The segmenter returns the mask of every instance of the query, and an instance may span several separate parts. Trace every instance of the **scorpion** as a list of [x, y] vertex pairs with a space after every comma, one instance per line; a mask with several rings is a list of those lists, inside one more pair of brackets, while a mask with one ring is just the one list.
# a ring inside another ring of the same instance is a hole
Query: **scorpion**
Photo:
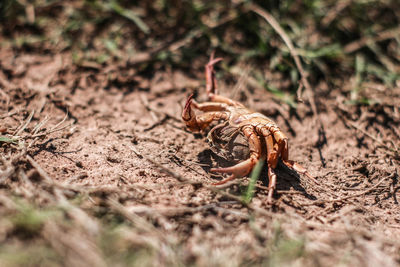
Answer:
[[[279, 159], [288, 167], [308, 177], [318, 184], [317, 180], [309, 174], [307, 170], [299, 164], [289, 159], [288, 139], [278, 126], [273, 120], [262, 114], [249, 109], [239, 102], [218, 94], [216, 78], [215, 77], [214, 65], [222, 60], [222, 58], [214, 58], [214, 53], [212, 53], [209, 62], [205, 65], [206, 86], [206, 91], [209, 102], [197, 103], [193, 98], [193, 93], [188, 97], [182, 113], [182, 118], [188, 130], [195, 133], [202, 132], [211, 126], [213, 122], [219, 123], [209, 131], [207, 138], [214, 153], [226, 159], [238, 162], [235, 166], [220, 168], [212, 168], [210, 172], [225, 173], [230, 174], [230, 176], [212, 185], [222, 185], [234, 179], [248, 175], [252, 170], [259, 160], [265, 160], [268, 168], [268, 176], [269, 180], [267, 202], [272, 203], [273, 194], [276, 188], [277, 176], [275, 172]], [[202, 114], [196, 114], [195, 109], [202, 111]]]

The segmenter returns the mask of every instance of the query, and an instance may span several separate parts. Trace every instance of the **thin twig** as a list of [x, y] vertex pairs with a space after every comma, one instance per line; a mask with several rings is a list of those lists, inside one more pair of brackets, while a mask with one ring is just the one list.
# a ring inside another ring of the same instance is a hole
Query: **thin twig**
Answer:
[[368, 189], [356, 194], [340, 198], [334, 201], [334, 202], [341, 201], [357, 197], [368, 194], [369, 193], [374, 190], [387, 179], [389, 178], [393, 178], [396, 174], [394, 174], [394, 173], [384, 177], [375, 184], [375, 185]]
[[18, 113], [20, 111], [18, 110], [13, 110], [4, 114], [2, 114], [0, 115], [0, 119], [13, 116], [14, 115]]
[[394, 173], [384, 177], [373, 186], [370, 188], [366, 190], [359, 193], [336, 199], [322, 200], [315, 201], [311, 203], [305, 203], [300, 205], [305, 206], [319, 205], [327, 203], [332, 203], [341, 202], [349, 199], [354, 198], [365, 195], [369, 193], [374, 190], [387, 179], [389, 178], [393, 178], [396, 174]]
[[74, 185], [67, 183], [58, 183], [54, 182], [48, 183], [46, 181], [44, 182], [48, 184], [59, 188], [64, 190], [68, 190], [81, 193], [90, 194], [101, 192], [106, 193], [119, 193], [123, 191], [125, 192], [133, 189], [148, 190], [154, 190], [163, 187], [175, 186], [179, 186], [189, 184], [188, 182], [176, 182], [157, 184], [143, 184], [125, 185], [122, 187], [109, 185], [89, 186]]
[[16, 131], [13, 135], [13, 136], [17, 136], [25, 129], [32, 119], [35, 112], [33, 111], [35, 110], [32, 110], [25, 123], [21, 125], [21, 127], [17, 130]]
[[47, 183], [52, 184], [54, 185], [55, 183], [53, 179], [48, 175], [46, 171], [44, 171], [40, 165], [29, 155], [26, 155], [26, 157], [31, 165], [35, 168], [41, 177], [44, 178]]
[[376, 137], [372, 135], [366, 131], [356, 124], [350, 121], [347, 121], [352, 127], [358, 130], [365, 135], [381, 145], [387, 149], [394, 153], [398, 156], [400, 156], [400, 152], [399, 151], [392, 148], [387, 145]]
[[63, 119], [57, 124], [50, 129], [49, 133], [51, 133], [55, 131], [58, 131], [58, 127], [64, 123], [68, 117], [68, 109]]
[[352, 3], [352, 0], [344, 0], [342, 1], [337, 1], [336, 5], [331, 9], [330, 9], [321, 21], [321, 25], [325, 27], [329, 26], [330, 23], [335, 20], [336, 17], [347, 7]]
[[303, 87], [304, 87], [303, 83], [299, 83], [298, 89], [296, 91], [296, 95], [297, 99], [301, 102], [303, 102], [302, 99], [301, 95], [302, 93]]
[[149, 103], [147, 98], [144, 94], [140, 94], [140, 98], [143, 105], [149, 112], [152, 118], [156, 123], [157, 121], [158, 123], [159, 119], [153, 110], [150, 108]]
[[396, 28], [388, 29], [378, 33], [375, 37], [364, 37], [356, 41], [352, 42], [348, 44], [344, 47], [344, 52], [347, 53], [352, 53], [360, 49], [365, 46], [369, 43], [375, 43], [389, 39], [395, 38], [395, 37], [400, 35], [400, 27], [394, 27]]
[[340, 212], [340, 213], [333, 216], [329, 218], [328, 219], [325, 223], [330, 223], [336, 220], [337, 219], [345, 217], [345, 215], [346, 215], [353, 212], [354, 211], [360, 208], [358, 207], [352, 207], [348, 209]]
[[202, 187], [220, 195], [236, 201], [240, 203], [244, 206], [253, 211], [257, 213], [271, 217], [274, 215], [270, 212], [266, 210], [259, 208], [255, 206], [250, 203], [246, 203], [241, 197], [234, 195], [219, 189], [217, 187], [204, 184], [204, 183], [196, 181], [192, 181], [182, 176], [168, 168], [144, 155], [131, 146], [129, 146], [132, 151], [137, 155], [145, 159], [151, 163], [156, 166], [162, 171], [170, 175], [179, 181], [194, 185], [198, 185]]
[[110, 197], [107, 200], [108, 205], [115, 210], [125, 217], [130, 221], [135, 224], [135, 227], [142, 230], [142, 231], [150, 233], [157, 233], [158, 237], [162, 237], [164, 236], [162, 232], [156, 228], [155, 228], [153, 224], [150, 223], [146, 220], [139, 216], [133, 212], [131, 212], [124, 206], [115, 199]]
[[10, 163], [12, 162], [6, 161], [2, 156], [1, 160], [4, 166], [6, 166], [5, 170], [1, 170], [0, 168], [0, 183], [2, 183], [8, 179], [15, 171], [15, 167]]
[[[156, 213], [160, 214], [164, 216], [172, 217], [183, 214], [188, 213], [195, 213], [203, 211], [212, 210], [220, 211], [224, 213], [229, 213], [239, 217], [248, 219], [249, 215], [238, 211], [220, 207], [218, 206], [219, 202], [196, 207], [189, 207], [185, 206], [181, 207], [171, 207], [155, 208], [147, 206], [140, 206], [127, 208], [130, 212], [141, 213], [147, 213], [152, 214]], [[232, 202], [235, 203], [237, 202]]]
[[44, 125], [51, 119], [46, 115], [44, 119], [41, 121], [32, 129], [31, 134], [35, 135], [36, 134], [39, 132], [42, 127], [44, 127]]

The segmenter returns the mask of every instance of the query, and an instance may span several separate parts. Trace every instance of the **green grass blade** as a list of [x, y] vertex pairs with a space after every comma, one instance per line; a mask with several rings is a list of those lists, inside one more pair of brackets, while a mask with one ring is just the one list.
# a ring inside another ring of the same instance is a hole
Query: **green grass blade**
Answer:
[[244, 196], [243, 197], [243, 201], [247, 203], [250, 203], [254, 195], [254, 191], [255, 185], [260, 175], [262, 168], [264, 164], [264, 160], [262, 159], [260, 160], [259, 160], [253, 169], [250, 177], [250, 181]]
[[0, 136], [0, 143], [7, 143], [18, 144], [17, 139], [13, 138], [11, 138], [4, 136]]
[[121, 6], [117, 1], [111, 1], [111, 2], [108, 6], [109, 8], [121, 16], [126, 18], [130, 20], [138, 26], [143, 32], [147, 34], [150, 33], [150, 29], [149, 28], [141, 18], [131, 10], [126, 9]]

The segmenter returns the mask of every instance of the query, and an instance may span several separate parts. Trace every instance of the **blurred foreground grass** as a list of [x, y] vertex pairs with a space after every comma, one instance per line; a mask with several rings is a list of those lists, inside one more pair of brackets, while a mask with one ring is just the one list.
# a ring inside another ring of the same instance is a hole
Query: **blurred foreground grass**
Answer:
[[[24, 199], [19, 197], [8, 197], [3, 190], [1, 200], [3, 204], [14, 207], [5, 210], [3, 206], [0, 210], [1, 217], [0, 222], [0, 266], [7, 266], [152, 266], [156, 265], [171, 266], [185, 266], [194, 264], [192, 256], [187, 255], [187, 248], [183, 241], [163, 231], [159, 233], [163, 235], [159, 237], [157, 231], [150, 233], [145, 228], [149, 225], [141, 224], [112, 208], [98, 206], [87, 213], [100, 224], [99, 231], [95, 231], [94, 235], [89, 235], [84, 226], [63, 207], [59, 205], [40, 205], [29, 203]], [[262, 251], [263, 257], [257, 258], [251, 255], [235, 256], [235, 264], [241, 264], [278, 266], [298, 262], [307, 262], [309, 256], [305, 252], [306, 241], [303, 237], [291, 238], [287, 237], [281, 228], [279, 221], [274, 221], [270, 239], [264, 241]], [[224, 262], [229, 263], [232, 259], [225, 258], [225, 254], [216, 254], [220, 256], [196, 260], [199, 262], [222, 266]], [[208, 251], [215, 249], [212, 244], [204, 244], [204, 252], [198, 252], [201, 256]], [[96, 214], [95, 209], [102, 209], [102, 212]]]

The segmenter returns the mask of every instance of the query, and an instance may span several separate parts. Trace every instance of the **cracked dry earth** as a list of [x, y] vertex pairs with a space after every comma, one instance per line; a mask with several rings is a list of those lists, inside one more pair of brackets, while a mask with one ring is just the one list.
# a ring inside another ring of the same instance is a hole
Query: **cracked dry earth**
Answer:
[[[119, 202], [129, 212], [150, 221], [161, 233], [174, 239], [181, 248], [186, 261], [202, 265], [212, 264], [233, 265], [267, 256], [265, 250], [277, 231], [281, 231], [290, 240], [302, 240], [304, 256], [296, 263], [329, 266], [341, 264], [364, 266], [398, 266], [400, 262], [400, 210], [398, 200], [400, 196], [398, 179], [399, 169], [399, 155], [388, 149], [398, 147], [400, 139], [399, 122], [400, 87], [391, 90], [391, 96], [369, 89], [381, 103], [370, 106], [354, 106], [345, 104], [340, 89], [321, 89], [321, 96], [316, 95], [319, 117], [324, 126], [321, 130], [306, 101], [294, 110], [276, 100], [266, 91], [244, 86], [238, 99], [247, 106], [274, 119], [289, 138], [290, 158], [301, 164], [320, 181], [318, 185], [280, 164], [277, 169], [278, 181], [273, 205], [266, 205], [267, 177], [264, 170], [249, 208], [229, 196], [210, 190], [206, 186], [223, 178], [209, 172], [209, 168], [230, 163], [220, 161], [210, 150], [204, 135], [195, 135], [187, 131], [179, 118], [187, 96], [196, 90], [198, 100], [204, 99], [204, 78], [201, 68], [190, 75], [177, 70], [161, 72], [145, 78], [133, 68], [115, 64], [104, 68], [74, 66], [68, 53], [52, 56], [32, 54], [15, 54], [11, 51], [2, 51], [0, 66], [1, 101], [0, 118], [3, 134], [12, 134], [34, 112], [25, 132], [31, 131], [38, 122], [48, 119], [46, 127], [51, 128], [67, 116], [64, 129], [39, 138], [35, 145], [28, 149], [29, 154], [57, 183], [89, 190], [101, 187], [103, 193], [92, 196], [81, 208], [88, 210], [95, 205], [100, 205], [107, 194], [116, 194]], [[249, 181], [247, 176], [217, 189], [241, 197]], [[221, 82], [221, 93], [231, 97], [231, 90]], [[2, 153], [9, 153], [2, 148]]]

